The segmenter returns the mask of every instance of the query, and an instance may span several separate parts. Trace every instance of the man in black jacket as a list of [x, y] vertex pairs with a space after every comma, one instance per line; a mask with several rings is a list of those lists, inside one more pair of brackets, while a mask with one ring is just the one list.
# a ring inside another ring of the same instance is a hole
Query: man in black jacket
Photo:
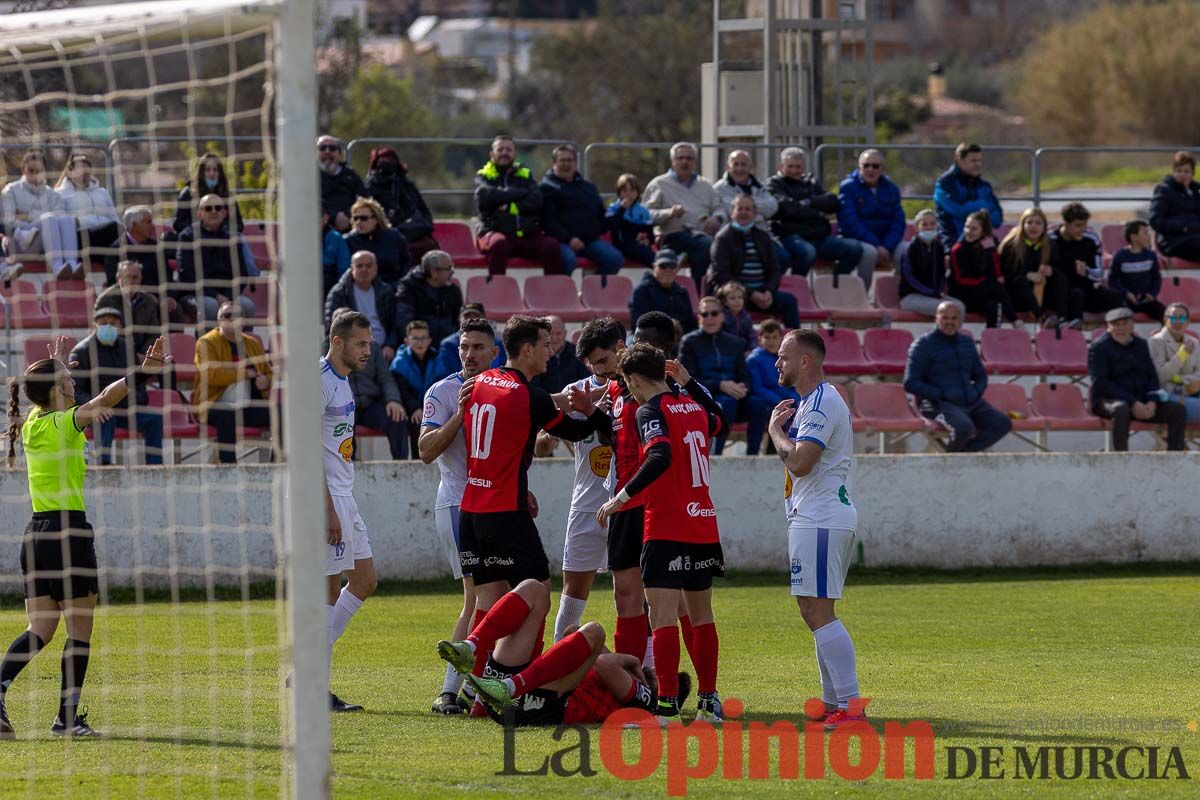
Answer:
[[757, 212], [755, 199], [750, 194], [739, 194], [733, 200], [731, 206], [732, 220], [718, 231], [713, 241], [709, 270], [706, 281], [706, 292], [714, 296], [720, 287], [729, 281], [737, 281], [745, 287], [747, 292], [746, 303], [749, 310], [772, 314], [780, 317], [788, 328], [798, 328], [800, 324], [797, 301], [793, 294], [779, 291], [781, 273], [772, 239], [766, 231], [754, 224]]
[[[349, 379], [355, 402], [355, 424], [383, 432], [388, 440], [392, 460], [405, 459], [407, 439], [406, 411], [402, 403], [401, 394], [389, 367], [390, 362], [384, 358], [379, 343], [372, 341], [370, 358], [366, 367], [350, 372]], [[355, 460], [360, 455], [357, 445], [354, 449]]]
[[1175, 257], [1194, 262], [1200, 262], [1200, 184], [1194, 180], [1196, 159], [1189, 151], [1180, 151], [1174, 154], [1171, 172], [1155, 187], [1150, 207], [1150, 224], [1156, 232], [1159, 251], [1168, 257]]
[[351, 228], [350, 208], [358, 197], [368, 196], [367, 189], [362, 179], [344, 160], [341, 143], [337, 138], [330, 135], [321, 135], [317, 141], [317, 152], [320, 175], [321, 202], [329, 211], [333, 225], [339, 231], [345, 233]]
[[676, 280], [679, 267], [678, 258], [674, 252], [668, 249], [658, 250], [651, 272], [647, 273], [632, 293], [629, 305], [632, 320], [636, 322], [644, 314], [651, 311], [663, 312], [678, 322], [685, 333], [695, 329], [696, 322], [689, 293]]
[[462, 289], [452, 282], [454, 266], [451, 256], [444, 251], [435, 249], [426, 253], [422, 258], [419, 266], [405, 275], [398, 284], [396, 330], [406, 330], [409, 323], [414, 320], [421, 320], [428, 323], [432, 340], [437, 343], [457, 331], [463, 302]]
[[1091, 383], [1091, 406], [1094, 414], [1112, 420], [1113, 449], [1117, 451], [1127, 451], [1131, 420], [1167, 424], [1167, 450], [1185, 451], [1186, 408], [1183, 404], [1167, 400], [1167, 393], [1160, 388], [1156, 369], [1145, 340], [1134, 334], [1133, 311], [1122, 306], [1108, 311], [1105, 317], [1108, 332], [1090, 345], [1088, 353], [1088, 370]]
[[590, 370], [581, 363], [575, 352], [575, 348], [567, 339], [565, 324], [561, 318], [555, 315], [547, 316], [551, 324], [550, 340], [551, 354], [544, 372], [530, 380], [530, 384], [539, 387], [552, 394], [558, 393], [568, 385], [591, 375]]
[[407, 242], [411, 261], [417, 262], [428, 252], [439, 247], [433, 236], [434, 224], [432, 214], [415, 183], [408, 176], [407, 165], [401, 161], [395, 150], [389, 147], [379, 147], [372, 150], [365, 185], [370, 197], [378, 201], [385, 210], [390, 224], [402, 234]]
[[533, 178], [530, 169], [515, 161], [516, 150], [513, 140], [506, 136], [498, 136], [493, 141], [488, 162], [476, 173], [474, 195], [478, 213], [475, 227], [476, 245], [480, 253], [487, 256], [489, 275], [503, 274], [506, 270], [508, 258], [512, 256], [527, 258], [541, 264], [546, 275], [562, 273], [561, 256], [558, 241], [540, 232], [544, 199], [540, 188]]
[[574, 271], [579, 256], [588, 257], [604, 275], [616, 274], [623, 266], [624, 257], [616, 247], [601, 238], [607, 228], [604, 205], [596, 186], [582, 177], [577, 171], [578, 155], [573, 145], [563, 144], [553, 150], [553, 168], [547, 171], [540, 184], [544, 199], [542, 222], [545, 233], [559, 241], [563, 272], [569, 274]]
[[256, 308], [252, 300], [238, 291], [237, 279], [248, 275], [236, 234], [232, 234], [227, 223], [225, 200], [216, 194], [209, 194], [200, 199], [199, 220], [181, 232], [178, 239], [177, 257], [180, 291], [176, 293], [178, 304], [186, 311], [202, 321], [215, 321], [220, 305], [236, 297], [245, 318], [255, 318]]
[[767, 182], [767, 190], [779, 202], [779, 208], [771, 222], [772, 230], [791, 257], [791, 272], [805, 276], [817, 259], [836, 260], [838, 274], [847, 274], [856, 270], [869, 290], [874, 267], [873, 248], [871, 257], [864, 257], [864, 249], [858, 241], [832, 235], [832, 227], [827, 215], [836, 214], [840, 205], [837, 195], [826, 191], [806, 169], [805, 154], [800, 148], [788, 147], [781, 154], [780, 170]]
[[1047, 295], [1053, 302], [1054, 312], [1062, 319], [1067, 320], [1070, 327], [1081, 328], [1084, 311], [1102, 313], [1124, 305], [1124, 298], [1121, 293], [1104, 286], [1104, 267], [1101, 241], [1095, 233], [1088, 229], [1089, 211], [1082, 203], [1072, 202], [1064, 205], [1061, 211], [1063, 223], [1049, 233], [1052, 273], [1049, 280]]
[[326, 298], [324, 314], [326, 341], [330, 324], [336, 311], [341, 308], [348, 308], [366, 315], [371, 324], [373, 340], [380, 343], [382, 352], [389, 364], [402, 340], [401, 330], [397, 323], [396, 288], [378, 277], [378, 268], [373, 254], [368, 251], [360, 251], [353, 256], [350, 269], [340, 278]]

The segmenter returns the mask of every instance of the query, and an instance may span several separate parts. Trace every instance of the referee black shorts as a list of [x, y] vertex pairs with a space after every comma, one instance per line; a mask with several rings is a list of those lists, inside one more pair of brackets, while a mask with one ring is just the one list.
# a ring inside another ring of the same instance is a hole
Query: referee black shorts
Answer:
[[479, 586], [498, 581], [507, 581], [512, 587], [527, 579], [544, 581], [550, 578], [549, 562], [533, 519], [527, 510], [502, 512], [460, 512], [459, 531], [460, 562], [464, 572], [470, 571], [475, 585]]
[[83, 511], [53, 511], [34, 513], [24, 532], [20, 557], [20, 564], [24, 581], [25, 598], [29, 599], [48, 596], [57, 602], [76, 599], [99, 593], [98, 567], [93, 530]]

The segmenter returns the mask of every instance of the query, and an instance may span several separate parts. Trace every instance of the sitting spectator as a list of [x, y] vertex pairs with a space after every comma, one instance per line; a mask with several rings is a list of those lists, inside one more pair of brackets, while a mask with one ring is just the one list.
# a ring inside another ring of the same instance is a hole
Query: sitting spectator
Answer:
[[772, 221], [772, 230], [789, 254], [791, 271], [797, 275], [806, 276], [817, 259], [836, 260], [836, 274], [847, 274], [856, 271], [866, 287], [870, 289], [875, 263], [874, 247], [869, 253], [858, 241], [834, 235], [827, 215], [837, 213], [839, 205], [837, 196], [824, 190], [812, 175], [806, 172], [805, 152], [795, 146], [782, 151], [779, 171], [768, 182], [767, 187], [780, 206]]
[[916, 397], [919, 411], [923, 416], [944, 426], [949, 433], [947, 449], [952, 452], [977, 452], [986, 450], [1010, 432], [1012, 423], [1008, 416], [990, 405], [983, 397], [987, 384], [987, 374], [972, 337], [960, 332], [962, 316], [957, 305], [951, 302], [943, 302], [936, 311], [936, 328], [917, 339], [910, 348], [903, 383], [905, 390]]
[[947, 294], [946, 267], [946, 253], [937, 232], [937, 221], [935, 213], [929, 209], [922, 209], [914, 218], [916, 233], [914, 238], [902, 251], [900, 262], [900, 280], [899, 285], [900, 307], [905, 310], [933, 317], [942, 302], [949, 302], [958, 308], [960, 316], [965, 316], [966, 308], [962, 301]]
[[164, 294], [173, 275], [164, 253], [165, 246], [155, 238], [155, 228], [152, 208], [144, 205], [134, 205], [126, 208], [123, 214], [125, 232], [108, 245], [109, 251], [118, 251], [105, 256], [106, 288], [116, 284], [118, 267], [122, 261], [131, 260], [139, 262], [143, 268], [142, 281], [142, 290]]
[[432, 341], [439, 342], [458, 330], [458, 321], [463, 302], [462, 289], [453, 282], [454, 266], [450, 254], [440, 250], [431, 250], [422, 257], [419, 266], [409, 272], [398, 284], [396, 299], [396, 330], [405, 330], [412, 320], [422, 320], [428, 324]]
[[712, 238], [725, 221], [726, 216], [719, 197], [709, 181], [695, 172], [697, 153], [696, 145], [679, 141], [670, 148], [671, 169], [652, 179], [647, 187], [644, 202], [650, 213], [662, 246], [686, 257], [695, 285], [701, 286], [709, 264]]
[[[390, 454], [393, 461], [407, 458], [407, 426], [408, 414], [403, 404], [401, 393], [378, 342], [372, 341], [369, 361], [364, 368], [350, 372], [348, 377], [355, 401], [355, 424], [382, 432], [388, 441]], [[356, 445], [353, 458], [359, 459], [359, 449]]]
[[749, 393], [751, 397], [761, 398], [772, 408], [780, 402], [788, 399], [799, 402], [800, 398], [794, 388], [780, 385], [776, 362], [784, 333], [783, 326], [775, 320], [765, 320], [759, 326], [758, 345], [746, 358], [749, 380]]
[[337, 281], [349, 269], [351, 261], [351, 253], [344, 237], [332, 227], [328, 210], [322, 206], [321, 213], [322, 237], [323, 295], [327, 296]]
[[366, 316], [371, 325], [373, 341], [379, 342], [384, 358], [390, 362], [402, 340], [398, 320], [396, 294], [396, 287], [380, 278], [374, 255], [369, 251], [360, 251], [353, 256], [350, 270], [340, 278], [326, 298], [324, 313], [325, 331], [329, 330], [334, 314], [338, 309], [345, 308], [356, 311]]
[[[732, 220], [734, 200], [741, 195], [747, 195], [753, 199], [756, 210], [753, 225], [769, 235], [770, 229], [768, 220], [775, 216], [778, 209], [778, 202], [753, 173], [753, 163], [748, 152], [741, 150], [736, 150], [729, 155], [726, 174], [713, 185], [721, 199], [726, 215]], [[775, 249], [778, 262], [782, 265], [787, 263], [789, 259], [788, 253], [781, 244], [772, 238], [771, 242]]]
[[860, 242], [865, 248], [872, 247], [876, 249], [876, 265], [884, 269], [894, 269], [893, 260], [903, 239], [906, 225], [899, 187], [884, 174], [885, 167], [881, 151], [872, 148], [863, 151], [858, 158], [858, 167], [841, 182], [839, 189], [839, 208], [837, 214], [840, 235]]
[[1088, 371], [1091, 382], [1091, 407], [1094, 414], [1112, 421], [1111, 431], [1114, 451], [1127, 451], [1131, 421], [1165, 423], [1167, 427], [1167, 450], [1172, 451], [1186, 450], [1185, 431], [1188, 414], [1183, 404], [1169, 400], [1168, 392], [1160, 388], [1157, 370], [1146, 341], [1134, 334], [1133, 311], [1123, 306], [1108, 310], [1105, 316], [1107, 331], [1088, 347]]
[[546, 235], [559, 241], [563, 273], [570, 274], [576, 268], [578, 256], [584, 256], [591, 260], [603, 275], [617, 274], [623, 265], [624, 258], [619, 250], [610, 243], [601, 238], [606, 230], [605, 207], [596, 186], [582, 177], [577, 170], [578, 154], [573, 145], [563, 144], [553, 150], [553, 167], [547, 171], [540, 184], [543, 197], [542, 225]]
[[607, 208], [606, 217], [613, 244], [622, 254], [625, 260], [651, 266], [655, 253], [651, 246], [654, 240], [654, 228], [649, 210], [640, 202], [641, 188], [636, 176], [628, 172], [619, 176], [616, 186], [617, 198]]
[[240, 234], [244, 231], [244, 222], [238, 205], [231, 190], [222, 158], [214, 152], [206, 152], [198, 161], [190, 181], [183, 187], [178, 196], [172, 227], [175, 234], [179, 234], [189, 227], [193, 225], [198, 199], [209, 194], [214, 194], [224, 199], [229, 210], [232, 221], [231, 229]]
[[563, 320], [555, 314], [545, 317], [551, 322], [550, 341], [551, 355], [547, 361], [546, 370], [541, 374], [531, 379], [528, 383], [543, 389], [551, 394], [556, 394], [572, 383], [590, 376], [591, 372], [577, 357], [574, 346], [567, 341], [566, 329]]
[[715, 294], [722, 307], [724, 314], [722, 330], [727, 333], [733, 334], [745, 342], [745, 351], [748, 352], [754, 348], [757, 340], [753, 322], [749, 312], [745, 310], [745, 287], [733, 280], [722, 285]]
[[253, 317], [257, 308], [250, 298], [237, 292], [237, 280], [248, 275], [238, 247], [227, 224], [225, 200], [214, 194], [208, 194], [202, 198], [199, 211], [199, 224], [194, 224], [181, 232], [178, 239], [177, 260], [181, 291], [177, 293], [179, 305], [194, 318], [208, 323], [216, 317], [220, 305], [235, 297], [240, 305], [243, 319]]
[[695, 330], [696, 323], [692, 308], [691, 298], [686, 289], [676, 281], [679, 266], [677, 257], [673, 250], [665, 249], [658, 251], [651, 271], [646, 273], [642, 280], [634, 289], [629, 304], [631, 319], [636, 320], [649, 311], [661, 311], [679, 323], [684, 332]]
[[733, 219], [714, 236], [709, 270], [706, 280], [706, 291], [713, 293], [722, 285], [731, 281], [738, 281], [748, 293], [747, 305], [754, 311], [780, 316], [787, 327], [797, 328], [800, 324], [797, 300], [791, 293], [779, 291], [781, 271], [773, 241], [767, 232], [753, 224], [756, 212], [755, 200], [748, 195], [743, 194], [734, 198], [732, 205]]
[[389, 147], [378, 147], [371, 151], [368, 172], [365, 182], [367, 194], [383, 207], [390, 225], [403, 235], [407, 243], [411, 262], [418, 262], [424, 254], [439, 247], [433, 236], [434, 223], [432, 214], [415, 183], [409, 178], [407, 164], [401, 161], [395, 150]]
[[[1123, 295], [1103, 285], [1104, 272], [1102, 247], [1099, 237], [1087, 227], [1090, 213], [1082, 203], [1072, 202], [1062, 206], [1063, 223], [1050, 233], [1052, 280], [1056, 281], [1053, 290], [1055, 296], [1066, 295], [1067, 303], [1059, 302], [1059, 309], [1065, 308], [1068, 326], [1081, 329], [1083, 312], [1102, 313], [1125, 304]], [[1064, 316], [1060, 309], [1059, 316]]]
[[540, 263], [545, 274], [562, 273], [561, 253], [558, 240], [540, 233], [544, 199], [540, 186], [533, 178], [530, 169], [515, 160], [516, 148], [511, 136], [497, 136], [492, 143], [489, 160], [476, 174], [474, 194], [478, 217], [475, 221], [475, 237], [478, 251], [487, 257], [489, 275], [505, 274], [509, 257], [521, 257]]
[[1015, 311], [1030, 313], [1047, 328], [1053, 328], [1059, 321], [1057, 314], [1045, 310], [1054, 300], [1054, 294], [1048, 287], [1053, 270], [1050, 264], [1051, 248], [1048, 236], [1048, 224], [1045, 214], [1039, 208], [1031, 207], [1022, 212], [1017, 226], [1011, 229], [1000, 244], [999, 255], [1006, 288]]
[[1162, 320], [1166, 307], [1157, 299], [1162, 285], [1162, 277], [1157, 256], [1151, 249], [1151, 235], [1148, 223], [1141, 220], [1133, 220], [1125, 223], [1123, 232], [1127, 246], [1113, 255], [1108, 278], [1108, 287], [1122, 294], [1128, 307], [1136, 312], [1143, 313], [1155, 320]]
[[978, 313], [985, 317], [987, 327], [998, 327], [1002, 320], [1016, 324], [1016, 316], [1004, 284], [1000, 261], [987, 212], [982, 211], [969, 214], [964, 225], [962, 237], [951, 250], [951, 271], [949, 289], [957, 297], [961, 298], [969, 312]]
[[411, 265], [407, 244], [400, 232], [390, 226], [384, 211], [377, 201], [369, 198], [358, 198], [351, 208], [353, 231], [345, 235], [347, 246], [352, 256], [360, 251], [370, 251], [375, 257], [381, 278], [394, 287], [409, 270]]
[[[405, 343], [398, 348], [390, 366], [390, 370], [399, 389], [407, 419], [408, 442], [413, 458], [417, 457], [423, 399], [429, 388], [443, 376], [438, 374], [438, 349], [433, 346], [427, 323], [418, 320], [409, 323], [406, 329]], [[401, 458], [408, 458], [407, 450], [403, 448]]]
[[130, 260], [120, 262], [117, 273], [117, 285], [106, 290], [96, 299], [94, 308], [97, 312], [103, 308], [115, 309], [129, 325], [128, 334], [133, 343], [136, 356], [136, 363], [140, 363], [155, 340], [164, 334], [159, 297], [142, 291], [143, 279], [143, 269], [139, 262]]
[[[131, 373], [141, 360], [135, 360], [133, 339], [123, 331], [124, 318], [120, 307], [96, 307], [93, 316], [96, 328], [73, 348], [70, 355], [71, 373], [74, 380], [74, 399], [81, 406], [94, 398], [95, 394], [111, 383]], [[112, 416], [99, 424], [100, 464], [112, 464], [112, 445], [117, 427], [129, 430], [131, 398], [135, 409], [134, 426], [144, 439], [146, 465], [162, 464], [163, 419], [161, 413], [149, 410], [144, 378], [138, 377], [132, 392], [114, 406]]]
[[[721, 331], [724, 313], [716, 297], [707, 296], [700, 299], [698, 306], [699, 329], [685, 335], [680, 343], [679, 361], [723, 408], [729, 421], [747, 421], [747, 455], [757, 455], [772, 406], [760, 398], [749, 399], [749, 378], [743, 339]], [[711, 451], [715, 455], [722, 455], [726, 437], [722, 435], [713, 441]]]
[[[449, 335], [442, 339], [438, 346], [439, 355], [436, 370], [438, 379], [462, 370], [462, 365], [459, 350], [461, 335], [461, 329], [456, 329]], [[473, 319], [486, 319], [486, 313], [483, 304], [476, 302], [469, 302], [464, 305], [459, 315], [460, 327], [462, 322]], [[506, 358], [502, 345], [500, 337], [495, 337], [497, 349], [496, 355], [488, 368], [495, 368], [504, 365]]]
[[945, 248], [949, 249], [960, 239], [967, 216], [974, 211], [986, 210], [994, 228], [1003, 224], [1003, 212], [990, 183], [981, 177], [983, 160], [982, 149], [978, 144], [960, 143], [955, 149], [954, 164], [937, 178], [933, 198], [939, 226], [939, 235]]
[[270, 398], [272, 383], [272, 369], [258, 339], [243, 333], [244, 318], [239, 304], [226, 301], [219, 308], [217, 316], [218, 326], [197, 339], [195, 354], [197, 376], [192, 402], [197, 420], [216, 429], [218, 459], [220, 463], [236, 463], [238, 432], [245, 427], [271, 428]]
[[1186, 151], [1179, 151], [1174, 155], [1171, 174], [1155, 187], [1150, 208], [1150, 223], [1158, 236], [1158, 250], [1166, 256], [1175, 257], [1194, 262], [1200, 262], [1200, 184], [1194, 180], [1196, 160], [1192, 154]]
[[[85, 153], [75, 152], [70, 155], [55, 189], [63, 200], [64, 211], [75, 219], [77, 227], [77, 244], [86, 261], [90, 248], [103, 248], [117, 239], [119, 234], [118, 218], [112, 198], [107, 190], [93, 177], [91, 160]], [[103, 261], [98, 253], [94, 261]]]
[[1186, 407], [1188, 425], [1200, 423], [1200, 354], [1197, 350], [1198, 340], [1186, 330], [1191, 317], [1188, 307], [1179, 301], [1167, 306], [1162, 328], [1148, 340], [1148, 348], [1157, 372], [1159, 383], [1168, 393], [1170, 400]]
[[[30, 150], [22, 158], [22, 178], [7, 184], [0, 193], [0, 222], [6, 234], [7, 256], [17, 260], [22, 254], [44, 255], [51, 273], [60, 279], [83, 279], [86, 272], [78, 257], [77, 238], [74, 219], [67, 215], [62, 197], [47, 184], [45, 159], [40, 151]], [[11, 280], [21, 273], [13, 263], [4, 276], [4, 280]]]
[[351, 229], [351, 208], [357, 199], [368, 195], [367, 189], [361, 177], [344, 161], [341, 142], [335, 136], [323, 135], [316, 140], [320, 181], [321, 203], [329, 212], [335, 229], [344, 234]]

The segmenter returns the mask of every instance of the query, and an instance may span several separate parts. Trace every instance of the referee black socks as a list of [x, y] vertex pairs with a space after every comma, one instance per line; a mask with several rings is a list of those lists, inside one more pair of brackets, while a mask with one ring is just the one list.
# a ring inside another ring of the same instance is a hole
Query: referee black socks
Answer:
[[31, 631], [26, 630], [13, 641], [0, 664], [0, 698], [3, 698], [9, 687], [21, 671], [45, 646], [45, 642], [36, 634]]
[[90, 654], [90, 642], [68, 639], [63, 651], [61, 663], [62, 680], [61, 685], [61, 700], [59, 717], [69, 728], [73, 723], [88, 665]]

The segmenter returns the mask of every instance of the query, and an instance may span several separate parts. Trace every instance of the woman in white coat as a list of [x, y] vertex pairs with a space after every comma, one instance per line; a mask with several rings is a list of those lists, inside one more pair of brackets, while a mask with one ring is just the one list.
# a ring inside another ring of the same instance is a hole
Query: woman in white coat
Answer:
[[5, 186], [0, 195], [0, 219], [4, 226], [9, 257], [16, 258], [23, 254], [44, 254], [51, 271], [61, 279], [83, 276], [83, 268], [79, 261], [74, 219], [66, 214], [62, 197], [47, 184], [44, 156], [38, 151], [32, 150], [25, 154], [22, 163], [22, 178]]
[[[118, 241], [120, 233], [116, 209], [109, 192], [93, 176], [91, 159], [86, 153], [76, 152], [71, 154], [55, 189], [62, 198], [65, 212], [76, 219], [78, 245], [86, 260], [90, 248], [108, 248]], [[102, 254], [97, 253], [96, 261], [102, 260]]]

